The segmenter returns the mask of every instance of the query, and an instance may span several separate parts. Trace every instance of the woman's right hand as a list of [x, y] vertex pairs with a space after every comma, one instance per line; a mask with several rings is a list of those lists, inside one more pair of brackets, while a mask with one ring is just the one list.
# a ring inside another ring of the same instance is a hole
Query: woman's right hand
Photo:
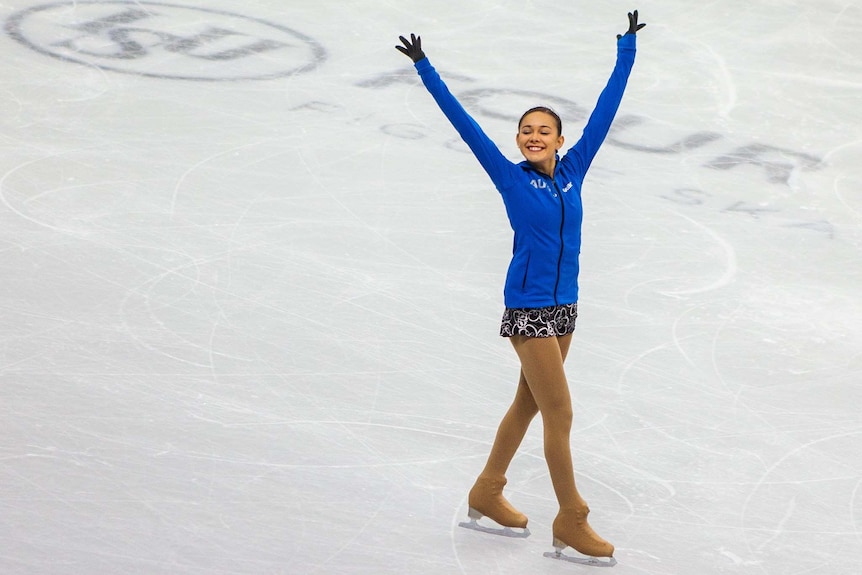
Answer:
[[[633, 12], [628, 13], [629, 24], [629, 28], [626, 34], [635, 34], [641, 29], [647, 25], [644, 23], [638, 23], [638, 10], [634, 10]], [[618, 33], [617, 38], [619, 39], [623, 36]]]
[[414, 63], [418, 62], [426, 57], [421, 46], [421, 37], [415, 35], [411, 33], [411, 40], [408, 41], [404, 36], [399, 36], [399, 38], [404, 45], [402, 46], [395, 46], [396, 49], [411, 58]]

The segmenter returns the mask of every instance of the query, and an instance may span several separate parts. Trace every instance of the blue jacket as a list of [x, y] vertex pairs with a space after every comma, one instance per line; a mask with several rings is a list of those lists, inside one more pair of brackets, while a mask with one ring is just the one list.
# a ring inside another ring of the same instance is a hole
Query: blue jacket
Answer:
[[446, 116], [472, 151], [501, 194], [514, 235], [513, 256], [509, 266], [504, 291], [505, 306], [509, 308], [533, 308], [574, 303], [578, 302], [578, 281], [582, 218], [581, 188], [586, 172], [607, 134], [620, 103], [635, 57], [635, 34], [625, 34], [618, 40], [616, 65], [578, 141], [558, 160], [553, 178], [536, 171], [525, 161], [517, 164], [508, 160], [451, 93], [427, 58], [414, 64], [424, 84]]

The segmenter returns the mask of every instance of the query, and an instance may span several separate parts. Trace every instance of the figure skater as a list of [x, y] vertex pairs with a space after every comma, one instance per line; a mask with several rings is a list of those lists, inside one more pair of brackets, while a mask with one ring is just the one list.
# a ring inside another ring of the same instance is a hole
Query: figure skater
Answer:
[[525, 161], [516, 164], [508, 160], [451, 93], [423, 52], [420, 36], [398, 37], [403, 45], [395, 48], [411, 58], [426, 88], [482, 166], [501, 195], [514, 233], [513, 254], [505, 280], [504, 297], [505, 306], [500, 335], [509, 338], [520, 361], [520, 376], [514, 400], [499, 425], [487, 462], [468, 495], [469, 516], [473, 521], [485, 516], [505, 527], [526, 529], [528, 518], [512, 506], [502, 494], [508, 468], [535, 414], [541, 413], [544, 431], [544, 453], [560, 511], [553, 522], [553, 543], [558, 555], [567, 545], [590, 557], [613, 557], [614, 547], [595, 533], [587, 522], [588, 505], [578, 492], [575, 481], [570, 444], [573, 409], [564, 367], [577, 317], [579, 260], [582, 220], [581, 188], [585, 175], [608, 132], [621, 101], [635, 57], [637, 32], [643, 27], [636, 10], [629, 14], [629, 31], [617, 37], [616, 65], [577, 143], [560, 156], [564, 141], [560, 117], [552, 109], [540, 106], [526, 110], [519, 122], [515, 141]]

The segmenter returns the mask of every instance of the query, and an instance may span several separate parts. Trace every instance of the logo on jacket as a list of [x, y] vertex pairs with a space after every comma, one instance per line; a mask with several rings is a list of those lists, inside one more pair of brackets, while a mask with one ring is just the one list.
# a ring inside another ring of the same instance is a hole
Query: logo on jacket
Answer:
[[564, 193], [568, 192], [573, 186], [572, 182], [570, 182], [566, 184], [562, 191]]
[[531, 179], [531, 184], [534, 188], [539, 189], [546, 189], [548, 186], [546, 182], [544, 180], [540, 179], [533, 179], [532, 181]]

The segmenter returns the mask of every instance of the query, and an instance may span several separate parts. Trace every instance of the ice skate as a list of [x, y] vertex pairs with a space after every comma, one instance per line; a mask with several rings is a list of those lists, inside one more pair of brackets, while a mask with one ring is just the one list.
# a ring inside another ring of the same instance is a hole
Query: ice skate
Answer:
[[[553, 540], [554, 552], [546, 552], [543, 556], [576, 563], [595, 566], [613, 566], [617, 561], [613, 558], [614, 546], [597, 535], [590, 526], [586, 519], [590, 509], [585, 505], [578, 508], [561, 510], [553, 523]], [[568, 556], [561, 552], [567, 547], [571, 547], [587, 557]], [[599, 559], [605, 557], [609, 559]]]
[[[506, 478], [489, 478], [480, 476], [469, 493], [468, 500], [469, 508], [468, 512], [469, 522], [461, 522], [458, 526], [483, 532], [505, 536], [523, 538], [529, 536], [530, 532], [527, 528], [527, 517], [512, 507], [502, 494], [502, 490], [506, 483]], [[483, 525], [478, 522], [483, 516], [495, 522], [498, 526]]]

